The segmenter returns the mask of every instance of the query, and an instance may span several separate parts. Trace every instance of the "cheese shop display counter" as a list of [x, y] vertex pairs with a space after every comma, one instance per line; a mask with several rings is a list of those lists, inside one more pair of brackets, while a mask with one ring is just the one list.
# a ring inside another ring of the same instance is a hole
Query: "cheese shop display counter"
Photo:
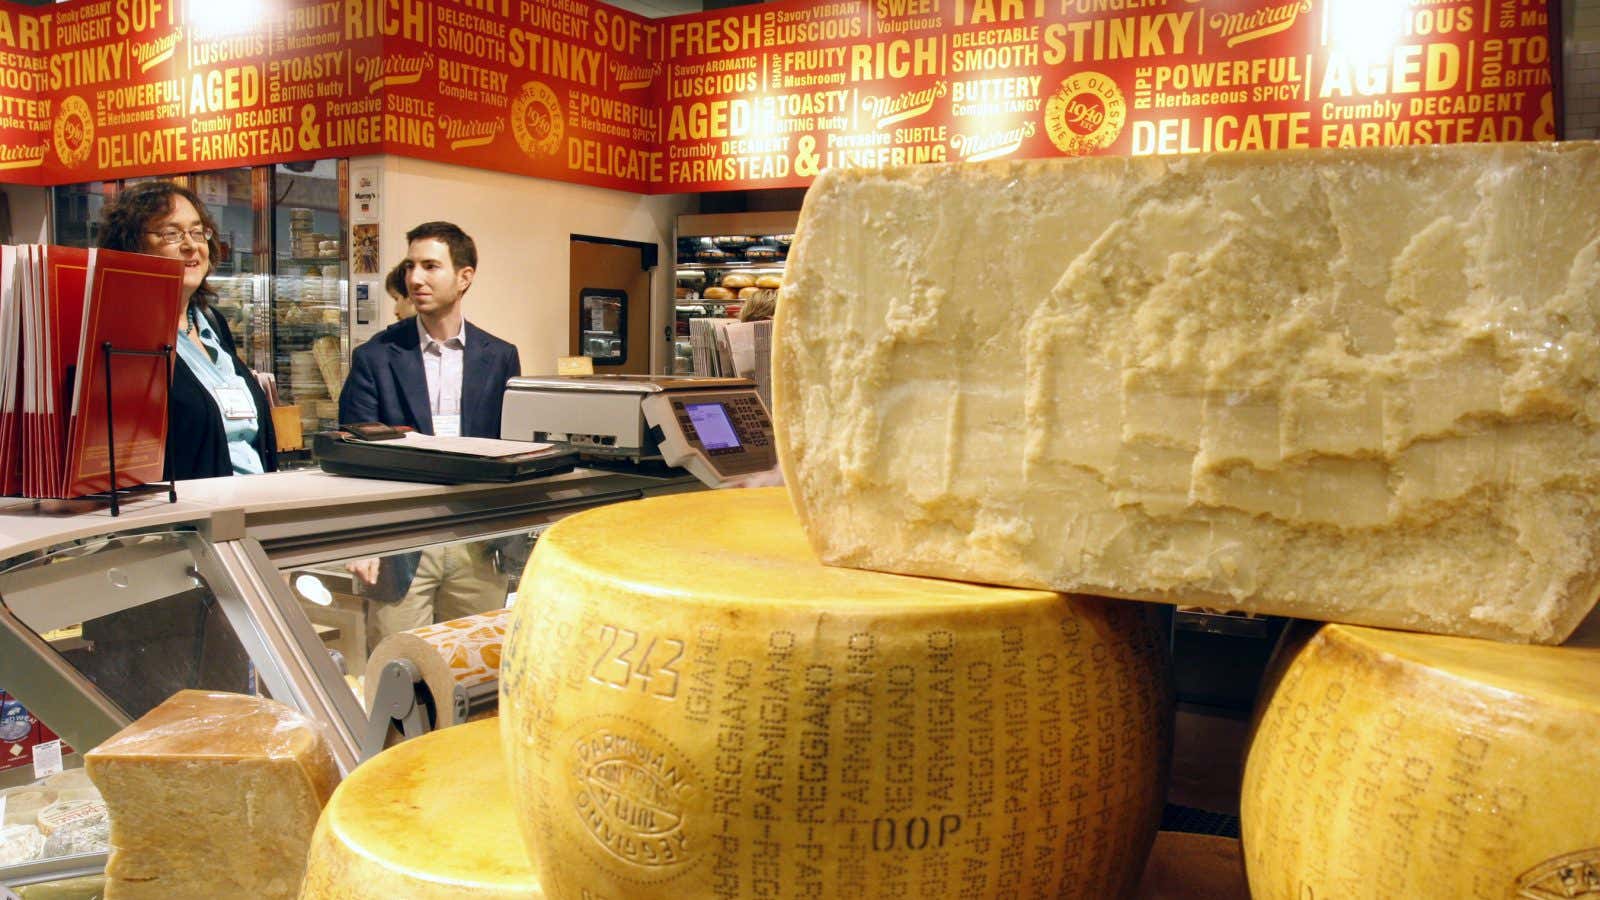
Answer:
[[[583, 508], [702, 487], [690, 476], [661, 478], [583, 469], [514, 485], [432, 485], [346, 478], [308, 471], [179, 483], [176, 504], [161, 494], [123, 503], [120, 518], [96, 503], [0, 502], [0, 792], [0, 883], [27, 896], [90, 896], [107, 859], [106, 804], [82, 770], [84, 755], [183, 689], [270, 697], [318, 724], [344, 773], [406, 729], [413, 733], [479, 715], [484, 690], [462, 691], [459, 716], [448, 686], [426, 683], [446, 666], [422, 664], [403, 696], [417, 699], [393, 719], [371, 713], [367, 673], [382, 671], [387, 660], [372, 658], [382, 641], [408, 646], [392, 633], [470, 610], [497, 625], [540, 531], [552, 522]], [[409, 588], [438, 583], [436, 611], [408, 605]], [[76, 878], [87, 893], [52, 893], [55, 884]]]

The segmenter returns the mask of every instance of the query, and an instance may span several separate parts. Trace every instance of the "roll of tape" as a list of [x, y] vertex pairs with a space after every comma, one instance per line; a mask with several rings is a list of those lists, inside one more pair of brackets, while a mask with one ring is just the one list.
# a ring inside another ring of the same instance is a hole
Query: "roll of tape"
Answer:
[[382, 670], [389, 662], [399, 659], [409, 660], [417, 667], [437, 710], [437, 729], [464, 722], [453, 701], [456, 686], [466, 690], [498, 678], [502, 646], [511, 620], [509, 608], [491, 611], [394, 634], [380, 642], [368, 660], [364, 679], [368, 709], [372, 706]]

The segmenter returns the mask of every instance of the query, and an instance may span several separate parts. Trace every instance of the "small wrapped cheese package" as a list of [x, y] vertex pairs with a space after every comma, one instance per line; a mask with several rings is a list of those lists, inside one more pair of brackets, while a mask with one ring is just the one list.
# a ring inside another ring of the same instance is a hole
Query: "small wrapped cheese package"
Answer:
[[182, 690], [86, 755], [86, 769], [102, 794], [110, 814], [110, 856], [107, 866], [106, 900], [246, 897], [267, 900], [296, 897], [318, 815], [339, 781], [339, 770], [326, 739], [310, 719], [278, 702], [254, 696]]

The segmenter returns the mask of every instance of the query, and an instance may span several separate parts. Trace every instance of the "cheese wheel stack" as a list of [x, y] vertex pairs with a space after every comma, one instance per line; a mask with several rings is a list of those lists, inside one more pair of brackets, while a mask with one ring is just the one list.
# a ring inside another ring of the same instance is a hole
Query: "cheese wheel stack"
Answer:
[[1250, 748], [1242, 795], [1242, 833], [1251, 892], [1257, 900], [1316, 898], [1590, 897], [1600, 890], [1600, 634], [1583, 635], [1564, 647], [1533, 647], [1329, 624], [1285, 644], [1277, 685], [1271, 687]]
[[498, 719], [487, 719], [437, 731], [399, 744], [366, 761], [338, 787], [318, 823], [312, 843], [300, 900], [534, 900], [542, 896], [538, 879], [519, 838], [501, 748]]
[[501, 715], [520, 824], [547, 892], [556, 897], [666, 898], [705, 897], [1126, 896], [1140, 876], [1162, 809], [1173, 703], [1164, 639], [1149, 605], [829, 568], [818, 564], [781, 489], [695, 493], [601, 507], [566, 518], [543, 534], [524, 579], [501, 671]]

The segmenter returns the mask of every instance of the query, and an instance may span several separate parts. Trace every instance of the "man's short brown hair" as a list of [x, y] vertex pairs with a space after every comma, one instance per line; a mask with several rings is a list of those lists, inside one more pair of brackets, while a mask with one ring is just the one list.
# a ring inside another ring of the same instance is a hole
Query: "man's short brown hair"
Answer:
[[450, 222], [434, 221], [421, 224], [406, 232], [406, 238], [408, 245], [419, 240], [436, 239], [446, 244], [449, 249], [452, 265], [454, 269], [471, 268], [475, 269], [477, 264], [477, 252], [474, 240], [458, 226]]

